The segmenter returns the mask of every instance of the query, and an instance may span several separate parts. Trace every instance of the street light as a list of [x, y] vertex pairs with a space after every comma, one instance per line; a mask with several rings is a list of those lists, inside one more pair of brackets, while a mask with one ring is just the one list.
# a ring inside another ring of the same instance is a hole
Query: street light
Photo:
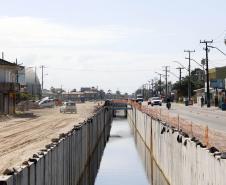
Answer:
[[[225, 53], [221, 50], [218, 48], [217, 47], [208, 45], [207, 47], [216, 49], [224, 55], [226, 56], [226, 53]], [[226, 41], [225, 40], [225, 42], [226, 42]]]
[[195, 60], [191, 58], [189, 59], [193, 61], [201, 67], [203, 67], [203, 65], [199, 63]]
[[178, 64], [182, 67], [188, 71], [190, 70], [187, 68], [178, 61], [171, 61]]

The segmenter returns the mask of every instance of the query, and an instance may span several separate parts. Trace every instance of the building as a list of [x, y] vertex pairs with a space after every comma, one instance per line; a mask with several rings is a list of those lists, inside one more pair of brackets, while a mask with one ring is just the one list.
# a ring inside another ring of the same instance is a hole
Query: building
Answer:
[[[209, 70], [209, 76], [210, 94], [210, 102], [211, 104], [216, 106], [220, 106], [223, 101], [224, 103], [225, 96], [226, 82], [225, 84], [226, 74], [226, 66], [222, 66], [224, 67], [218, 67], [210, 69]], [[202, 96], [206, 99], [207, 93], [206, 95], [207, 90], [207, 86], [205, 82], [205, 88], [203, 88], [195, 90], [198, 104], [202, 104], [200, 100]]]
[[42, 94], [41, 86], [38, 76], [35, 71], [31, 68], [25, 68], [25, 88], [26, 89], [23, 91], [28, 93], [34, 97], [40, 98]]
[[63, 92], [62, 95], [62, 100], [65, 101], [70, 101], [68, 100], [73, 101], [80, 102], [81, 100], [85, 95], [85, 93], [83, 92]]
[[15, 63], [12, 63], [2, 59], [0, 59], [0, 114], [13, 114], [15, 113], [16, 97], [16, 93], [20, 91], [20, 85], [18, 82], [18, 73], [21, 69], [22, 68]]
[[209, 72], [210, 86], [215, 89], [225, 89], [225, 85], [226, 73], [226, 66], [222, 67], [218, 67], [210, 69]]

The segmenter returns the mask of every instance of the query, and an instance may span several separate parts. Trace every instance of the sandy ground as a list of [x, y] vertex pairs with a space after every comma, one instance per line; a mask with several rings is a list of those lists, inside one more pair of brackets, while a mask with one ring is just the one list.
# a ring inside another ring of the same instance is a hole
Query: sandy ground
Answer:
[[73, 126], [87, 119], [87, 117], [91, 116], [94, 111], [95, 107], [97, 103], [90, 102], [83, 104], [77, 104], [78, 114], [67, 114], [59, 113], [59, 107], [34, 110], [31, 111], [22, 116], [22, 115], [15, 118], [6, 120], [0, 123], [0, 175], [7, 168], [16, 166], [21, 165], [22, 162], [26, 160], [41, 149], [44, 149], [46, 145], [50, 143], [52, 138], [58, 137], [60, 133], [65, 133], [73, 128]]

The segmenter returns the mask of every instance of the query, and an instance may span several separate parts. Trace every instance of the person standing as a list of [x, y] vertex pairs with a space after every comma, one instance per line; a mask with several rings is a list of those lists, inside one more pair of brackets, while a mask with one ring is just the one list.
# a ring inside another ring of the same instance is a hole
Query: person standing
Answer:
[[205, 106], [204, 105], [204, 97], [202, 95], [201, 100], [201, 107]]

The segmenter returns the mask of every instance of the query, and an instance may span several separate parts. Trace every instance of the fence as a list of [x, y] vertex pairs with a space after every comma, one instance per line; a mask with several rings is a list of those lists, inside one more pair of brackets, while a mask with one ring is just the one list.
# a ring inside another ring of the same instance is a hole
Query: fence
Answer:
[[201, 125], [182, 118], [178, 115], [179, 116], [175, 116], [169, 115], [169, 111], [164, 111], [160, 109], [155, 109], [145, 106], [142, 105], [132, 100], [114, 100], [114, 102], [118, 102], [119, 103], [120, 101], [124, 103], [126, 102], [133, 107], [137, 108], [139, 110], [155, 119], [158, 119], [164, 122], [168, 125], [182, 132], [186, 135], [190, 137], [200, 141], [201, 143], [209, 148], [214, 147], [221, 152], [226, 152], [226, 133], [224, 132], [213, 129], [205, 125]]

